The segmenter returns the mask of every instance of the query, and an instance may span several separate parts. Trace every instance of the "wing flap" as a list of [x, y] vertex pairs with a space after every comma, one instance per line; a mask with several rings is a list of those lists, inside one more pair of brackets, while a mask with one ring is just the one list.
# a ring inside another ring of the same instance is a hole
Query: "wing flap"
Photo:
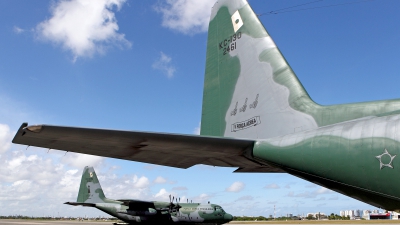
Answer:
[[[181, 168], [188, 168], [194, 165], [199, 164], [228, 167], [255, 168], [259, 167], [260, 165], [244, 157], [243, 152], [254, 145], [254, 140], [250, 140], [189, 135], [143, 132], [100, 129], [43, 125], [28, 126], [25, 122], [20, 128], [12, 141], [13, 143], [47, 148], [120, 159], [135, 161]], [[276, 168], [271, 167], [271, 172], [275, 172]]]

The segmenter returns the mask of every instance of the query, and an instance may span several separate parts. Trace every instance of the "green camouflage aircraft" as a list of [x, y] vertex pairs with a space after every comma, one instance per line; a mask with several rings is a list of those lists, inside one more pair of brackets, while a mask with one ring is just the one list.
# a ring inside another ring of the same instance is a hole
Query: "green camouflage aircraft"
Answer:
[[113, 200], [105, 197], [105, 196], [93, 167], [86, 166], [83, 171], [81, 182], [77, 199], [77, 202], [66, 202], [65, 204], [76, 206], [94, 207], [123, 221], [129, 224], [135, 223], [154, 224], [181, 223], [179, 224], [223, 224], [229, 222], [233, 219], [232, 215], [225, 212], [220, 205], [212, 204], [188, 203], [180, 203], [177, 198], [175, 203], [173, 203], [174, 199], [170, 197], [170, 202], [145, 201], [130, 199]]
[[14, 143], [149, 163], [181, 168], [188, 168], [197, 164], [239, 168], [234, 172], [281, 172], [288, 173], [377, 207], [389, 210], [400, 210], [400, 184], [396, 178], [400, 171], [400, 143], [400, 99], [325, 106], [319, 105], [312, 100], [246, 0], [219, 0], [212, 9], [209, 26], [200, 136], [194, 135], [171, 134], [39, 125], [29, 126], [23, 123], [13, 140]]

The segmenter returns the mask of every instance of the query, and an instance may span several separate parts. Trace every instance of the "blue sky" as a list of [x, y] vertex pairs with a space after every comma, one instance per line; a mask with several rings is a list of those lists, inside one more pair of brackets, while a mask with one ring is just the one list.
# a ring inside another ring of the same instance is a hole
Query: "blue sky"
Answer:
[[[115, 129], [195, 134], [200, 122], [206, 48], [208, 19], [214, 0], [151, 0], [145, 1], [101, 0], [93, 2], [82, 0], [42, 1], [2, 0], [0, 6], [4, 11], [0, 16], [0, 136], [0, 206], [3, 214], [54, 215], [59, 212], [66, 216], [103, 215], [100, 211], [63, 205], [62, 202], [76, 200], [81, 171], [85, 165], [93, 165], [99, 175], [108, 198], [137, 198], [147, 200], [166, 200], [169, 194], [198, 201], [221, 204], [232, 215], [271, 215], [275, 204], [277, 215], [289, 213], [298, 214], [313, 212], [337, 213], [345, 209], [373, 209], [373, 207], [286, 174], [232, 174], [233, 168], [221, 168], [198, 166], [184, 170], [127, 161], [88, 156], [47, 150], [10, 144], [10, 140], [22, 122]], [[400, 2], [393, 0], [381, 0], [332, 7], [260, 16], [261, 20], [308, 92], [315, 101], [324, 105], [398, 98], [400, 37], [398, 22]], [[260, 14], [309, 2], [301, 0], [249, 0], [255, 12]], [[342, 0], [324, 0], [305, 7], [315, 7], [354, 2]]]

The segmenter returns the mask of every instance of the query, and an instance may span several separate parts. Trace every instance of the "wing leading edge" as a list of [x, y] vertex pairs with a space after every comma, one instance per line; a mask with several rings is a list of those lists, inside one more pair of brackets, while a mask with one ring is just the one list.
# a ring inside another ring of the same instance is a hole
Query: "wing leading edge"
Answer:
[[201, 136], [195, 135], [189, 135], [145, 132], [113, 130], [72, 127], [67, 127], [47, 125], [39, 125], [29, 126], [26, 122], [20, 127], [13, 140], [13, 143], [46, 148], [106, 157], [122, 159], [141, 162], [180, 168], [188, 168], [194, 165], [199, 164], [226, 167], [239, 167], [235, 172], [284, 172], [278, 167], [267, 165], [262, 165], [246, 157], [246, 152], [251, 152], [255, 141], [251, 140]]

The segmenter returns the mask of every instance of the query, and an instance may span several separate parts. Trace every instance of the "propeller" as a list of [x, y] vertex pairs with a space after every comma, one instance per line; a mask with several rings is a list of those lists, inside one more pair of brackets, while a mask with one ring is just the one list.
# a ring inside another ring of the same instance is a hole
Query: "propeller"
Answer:
[[[168, 206], [169, 211], [172, 212], [173, 209], [178, 209], [178, 210], [183, 207], [179, 205], [180, 199], [180, 198], [172, 196], [172, 199], [170, 194], [169, 197], [170, 202]], [[173, 203], [175, 200], [176, 204]]]
[[176, 205], [177, 206], [173, 207], [178, 209], [182, 207], [179, 205], [180, 199], [180, 197], [178, 201], [178, 198], [176, 198]]
[[175, 206], [173, 203], [174, 199], [174, 197], [173, 195], [171, 200], [171, 195], [169, 195], [169, 198], [170, 202], [168, 206], [170, 213]]

